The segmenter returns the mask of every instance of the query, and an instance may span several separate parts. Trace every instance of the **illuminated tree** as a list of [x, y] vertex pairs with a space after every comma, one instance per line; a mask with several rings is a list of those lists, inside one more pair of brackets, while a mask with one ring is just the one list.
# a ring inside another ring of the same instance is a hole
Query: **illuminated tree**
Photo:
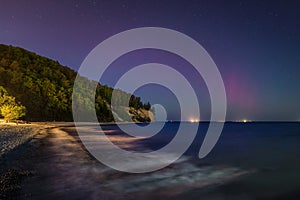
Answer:
[[15, 97], [9, 96], [7, 92], [4, 87], [0, 86], [0, 113], [4, 118], [7, 122], [18, 119], [21, 117], [25, 116], [26, 112], [26, 108], [19, 103], [18, 104], [15, 100]]
[[9, 122], [13, 120], [19, 119], [21, 117], [25, 116], [26, 112], [26, 108], [24, 106], [18, 105], [11, 105], [7, 104], [0, 107], [1, 114], [7, 122]]

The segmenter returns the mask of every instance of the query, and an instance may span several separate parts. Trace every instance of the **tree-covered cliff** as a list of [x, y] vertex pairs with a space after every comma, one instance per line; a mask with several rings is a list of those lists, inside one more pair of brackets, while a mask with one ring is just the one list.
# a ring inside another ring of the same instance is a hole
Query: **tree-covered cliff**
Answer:
[[[47, 121], [51, 120], [62, 121], [72, 121], [72, 94], [73, 86], [77, 73], [73, 70], [65, 66], [60, 65], [58, 62], [34, 53], [18, 47], [9, 46], [0, 44], [0, 86], [3, 86], [11, 96], [15, 97], [17, 102], [19, 102], [26, 107], [26, 119], [32, 121]], [[87, 99], [84, 93], [87, 92], [84, 85], [81, 86], [82, 94], [77, 99], [83, 102], [87, 102], [95, 101], [95, 107], [98, 118], [99, 121], [104, 122], [114, 121], [110, 107], [111, 96], [113, 89], [105, 85], [103, 86], [99, 84], [98, 85], [95, 99]], [[150, 110], [150, 103], [142, 103], [140, 98], [122, 91], [118, 91], [120, 100], [126, 96], [130, 95], [130, 106], [136, 110], [141, 109]], [[151, 120], [147, 117], [134, 116], [133, 119], [139, 119], [139, 121], [147, 121]], [[91, 83], [91, 80], [85, 79], [86, 84]]]

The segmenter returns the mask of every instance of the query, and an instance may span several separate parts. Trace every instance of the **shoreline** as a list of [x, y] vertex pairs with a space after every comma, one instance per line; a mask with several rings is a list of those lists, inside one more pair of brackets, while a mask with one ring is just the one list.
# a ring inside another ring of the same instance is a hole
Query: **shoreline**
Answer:
[[[133, 199], [137, 195], [145, 199], [150, 199], [153, 197], [164, 197], [167, 199], [178, 194], [165, 192], [164, 188], [170, 190], [177, 185], [182, 185], [179, 193], [185, 192], [195, 187], [189, 184], [184, 184], [185, 173], [185, 168], [191, 168], [202, 173], [198, 176], [195, 176], [195, 181], [203, 179], [203, 173], [212, 173], [216, 170], [218, 171], [229, 170], [228, 174], [224, 177], [219, 177], [225, 181], [229, 181], [233, 178], [248, 173], [237, 169], [226, 168], [206, 167], [202, 169], [183, 161], [159, 171], [148, 174], [132, 174], [116, 171], [104, 165], [95, 159], [88, 151], [80, 141], [75, 128], [69, 123], [42, 123], [30, 125], [39, 129], [31, 139], [9, 152], [1, 161], [5, 165], [1, 165], [0, 183], [1, 181], [0, 198], [32, 198], [36, 199], [51, 198], [71, 198], [75, 196], [81, 199], [95, 197], [102, 199]], [[109, 138], [118, 145], [126, 149], [132, 143], [132, 139], [107, 134]], [[214, 185], [216, 180], [215, 178], [209, 179], [204, 179], [205, 183], [194, 185], [201, 188]], [[161, 179], [162, 175], [166, 180]], [[138, 183], [139, 187], [134, 186]], [[163, 184], [162, 188], [158, 185]], [[157, 180], [159, 184], [155, 184]]]
[[[221, 194], [226, 194], [225, 188], [234, 188], [236, 184], [248, 184], [253, 187], [253, 181], [266, 181], [266, 190], [270, 191], [276, 186], [276, 182], [271, 184], [267, 181], [274, 177], [279, 177], [276, 173], [275, 169], [253, 168], [243, 168], [242, 166], [233, 164], [199, 163], [189, 161], [187, 157], [161, 170], [146, 174], [130, 174], [116, 171], [106, 166], [95, 159], [83, 145], [72, 122], [37, 122], [29, 125], [9, 125], [6, 129], [17, 130], [26, 126], [33, 131], [29, 135], [32, 137], [14, 148], [4, 156], [0, 158], [1, 165], [0, 166], [0, 199], [22, 198], [45, 199], [56, 198], [65, 199], [75, 197], [79, 199], [95, 198], [98, 199], [134, 199], [138, 197], [145, 199], [161, 198], [170, 199], [174, 197], [183, 197], [195, 194], [203, 196], [212, 195], [209, 191], [217, 191]], [[113, 127], [107, 127], [107, 136], [114, 143], [127, 150], [138, 147], [134, 138], [127, 138], [114, 133]], [[241, 187], [240, 189], [249, 194], [254, 191], [259, 196], [263, 196], [262, 192]], [[284, 171], [278, 171], [288, 176], [285, 180], [289, 180], [291, 174]], [[285, 194], [285, 190], [278, 190], [277, 195]], [[89, 127], [82, 126], [85, 130], [93, 129], [93, 126]], [[232, 190], [231, 195], [240, 195]], [[0, 129], [5, 126], [0, 125]], [[137, 167], [140, 163], [136, 163]], [[293, 193], [291, 195], [298, 195]]]
[[[72, 198], [74, 195], [83, 199], [90, 196], [89, 192], [91, 188], [95, 196], [103, 197], [112, 199], [112, 194], [97, 189], [101, 183], [102, 170], [107, 171], [108, 169], [92, 157], [74, 135], [62, 130], [62, 128], [70, 128], [73, 124], [67, 123], [38, 122], [27, 126], [31, 128], [30, 139], [22, 141], [22, 144], [16, 145], [0, 158], [0, 199], [8, 199], [31, 198], [37, 199], [62, 198]], [[19, 125], [5, 125], [5, 131], [7, 135], [22, 127]], [[0, 125], [0, 130], [4, 126]], [[76, 188], [80, 186], [80, 189]]]

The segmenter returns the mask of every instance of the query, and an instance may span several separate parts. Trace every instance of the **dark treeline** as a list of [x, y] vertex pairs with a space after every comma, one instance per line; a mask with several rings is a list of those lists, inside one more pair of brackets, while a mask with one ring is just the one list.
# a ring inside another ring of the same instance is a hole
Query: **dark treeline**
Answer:
[[[0, 86], [3, 86], [7, 90], [9, 94], [15, 97], [18, 102], [25, 106], [27, 111], [26, 116], [26, 120], [37, 121], [72, 121], [72, 98], [73, 86], [77, 73], [69, 68], [61, 65], [56, 61], [38, 55], [18, 47], [9, 46], [0, 44]], [[104, 122], [113, 121], [113, 118], [110, 107], [111, 97], [113, 89], [105, 85], [103, 86], [98, 83], [95, 99], [87, 99], [85, 93], [88, 92], [85, 85], [93, 82], [85, 78], [85, 84], [80, 86], [80, 95], [76, 97], [78, 102], [85, 102], [85, 106], [95, 100], [95, 107], [98, 118], [98, 120]], [[117, 100], [121, 105], [128, 96], [128, 94], [130, 99], [129, 106], [137, 109], [143, 108], [149, 110], [151, 106], [150, 103], [142, 103], [140, 98], [122, 91], [118, 89], [117, 94]]]

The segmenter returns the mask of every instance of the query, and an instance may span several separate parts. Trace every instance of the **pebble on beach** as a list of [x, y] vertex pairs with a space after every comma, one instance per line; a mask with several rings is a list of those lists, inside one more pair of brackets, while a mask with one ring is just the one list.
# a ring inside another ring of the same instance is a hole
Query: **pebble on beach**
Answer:
[[9, 152], [20, 145], [24, 143], [34, 136], [37, 133], [34, 131], [32, 126], [24, 125], [15, 125], [1, 124], [0, 127], [0, 157], [2, 157]]

